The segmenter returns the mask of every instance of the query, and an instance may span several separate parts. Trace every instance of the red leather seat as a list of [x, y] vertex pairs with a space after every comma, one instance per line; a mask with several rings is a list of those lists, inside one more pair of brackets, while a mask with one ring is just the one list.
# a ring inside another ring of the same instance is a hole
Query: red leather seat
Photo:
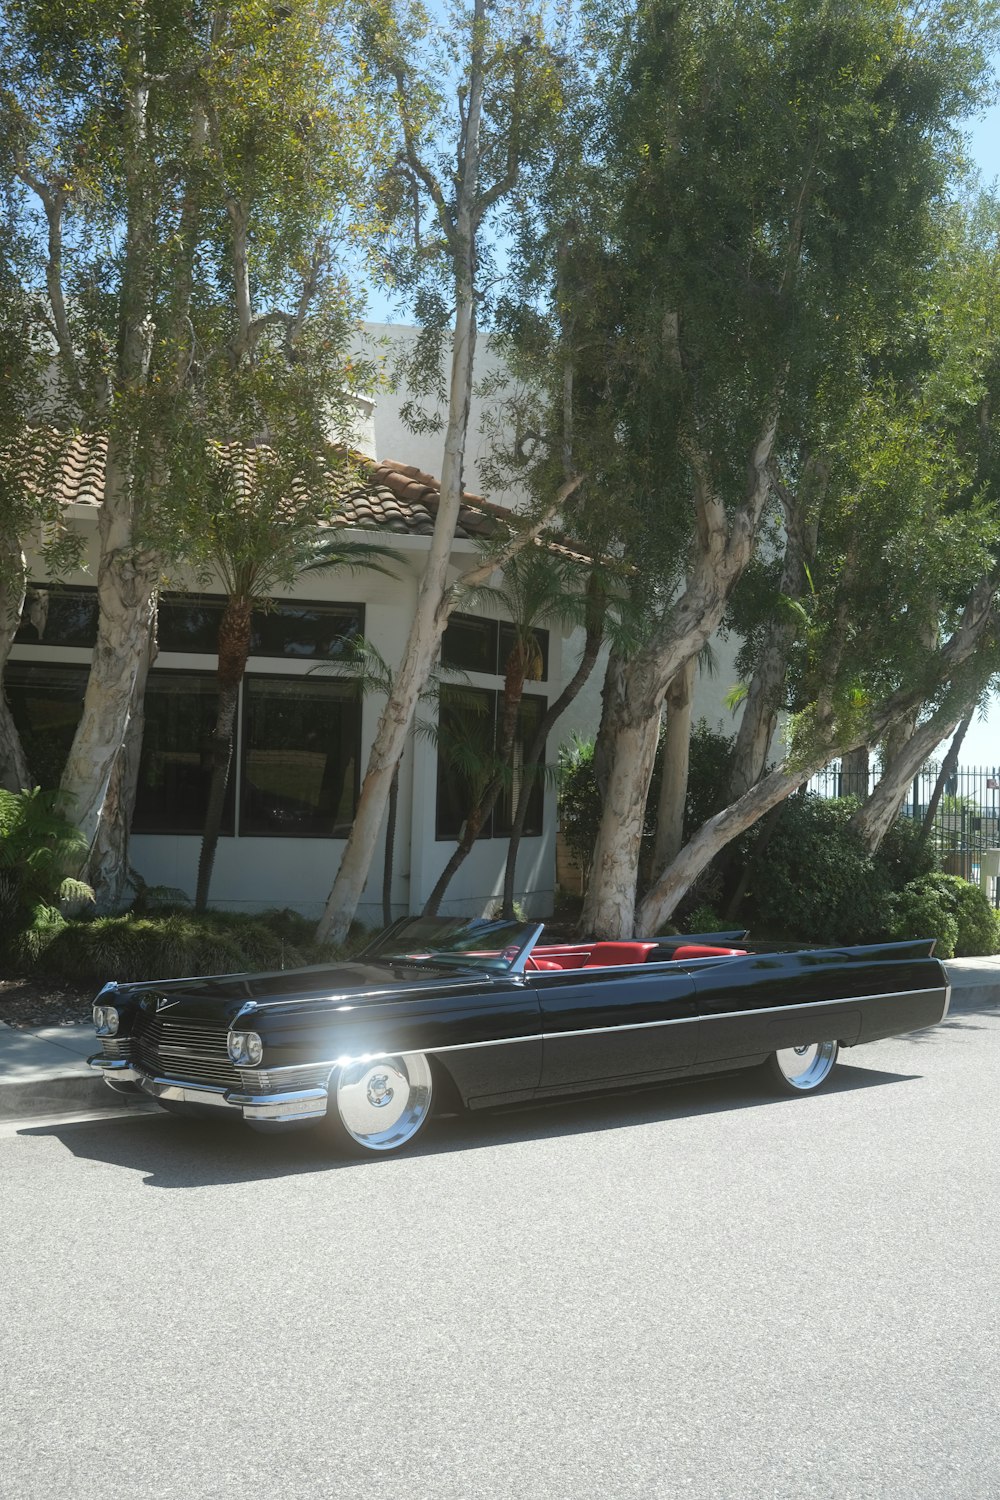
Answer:
[[681, 945], [669, 956], [675, 959], [694, 959], [712, 956], [730, 956], [745, 955], [747, 950], [732, 948], [728, 948], [697, 944]]
[[601, 941], [593, 946], [590, 956], [583, 965], [584, 968], [637, 964], [644, 963], [650, 954], [658, 945], [654, 942], [632, 941]]

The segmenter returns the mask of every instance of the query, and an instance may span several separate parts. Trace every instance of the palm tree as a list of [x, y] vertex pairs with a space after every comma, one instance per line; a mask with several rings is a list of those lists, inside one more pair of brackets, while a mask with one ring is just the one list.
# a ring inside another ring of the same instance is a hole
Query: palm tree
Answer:
[[329, 525], [337, 515], [331, 484], [306, 488], [269, 450], [219, 446], [213, 471], [215, 508], [201, 543], [201, 559], [210, 563], [228, 595], [218, 631], [218, 709], [211, 741], [211, 776], [198, 869], [195, 910], [206, 910], [230, 771], [237, 704], [250, 650], [253, 610], [265, 605], [276, 589], [290, 587], [303, 573], [338, 568], [387, 570], [379, 560], [391, 555], [385, 547], [346, 539], [342, 528]]

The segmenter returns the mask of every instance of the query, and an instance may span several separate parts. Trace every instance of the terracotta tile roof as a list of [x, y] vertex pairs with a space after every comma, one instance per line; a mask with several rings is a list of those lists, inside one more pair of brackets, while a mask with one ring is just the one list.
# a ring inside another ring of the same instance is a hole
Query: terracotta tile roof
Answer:
[[[344, 526], [416, 536], [432, 535], [440, 496], [440, 481], [414, 466], [387, 459], [376, 461], [355, 453], [349, 454], [353, 475], [346, 475], [339, 499]], [[106, 439], [101, 435], [82, 434], [63, 437], [63, 453], [53, 470], [61, 502], [98, 506], [102, 500]], [[512, 523], [513, 511], [475, 495], [464, 494], [455, 533], [456, 539], [481, 539], [496, 535]], [[549, 547], [575, 560], [586, 562], [588, 558], [563, 539], [546, 541]]]

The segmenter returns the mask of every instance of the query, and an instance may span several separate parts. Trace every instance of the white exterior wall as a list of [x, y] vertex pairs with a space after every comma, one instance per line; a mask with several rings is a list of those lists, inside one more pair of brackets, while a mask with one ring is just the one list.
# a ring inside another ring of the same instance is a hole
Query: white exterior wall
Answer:
[[[212, 906], [248, 911], [287, 906], [313, 917], [321, 914], [346, 844], [344, 839], [220, 836], [212, 879]], [[435, 838], [437, 753], [433, 740], [418, 734], [412, 737], [401, 766], [392, 896], [394, 915], [420, 912], [453, 848], [455, 841]], [[398, 662], [406, 645], [426, 543], [420, 538], [392, 536], [394, 578], [371, 572], [316, 574], [282, 597], [365, 605], [365, 635], [391, 666]], [[149, 885], [175, 888], [193, 898], [201, 839], [197, 835], [133, 834], [130, 847], [132, 865]], [[479, 915], [501, 896], [507, 839], [480, 839], [457, 874], [441, 913]], [[554, 890], [555, 790], [544, 789], [544, 836], [523, 839], [519, 860], [518, 898], [532, 916], [551, 912]], [[11, 660], [31, 664], [88, 665], [89, 650], [35, 645], [14, 647]], [[357, 915], [366, 926], [381, 926], [384, 830]], [[247, 674], [318, 675], [316, 661], [250, 657]], [[215, 655], [160, 652], [153, 669], [212, 673], [217, 668]], [[384, 699], [370, 693], [363, 702], [358, 778], [363, 776]], [[90, 506], [73, 507], [78, 525], [91, 535], [89, 571], [79, 571], [63, 580], [69, 586], [94, 586], [96, 514]], [[552, 630], [548, 682], [536, 685], [550, 701], [560, 686], [560, 637]], [[471, 542], [454, 546], [456, 572], [478, 556]], [[500, 687], [501, 678], [471, 672], [466, 678], [472, 686]], [[168, 585], [176, 592], [193, 585], [177, 574]], [[234, 753], [233, 774], [238, 774], [238, 755]], [[373, 538], [385, 545], [384, 533]]]

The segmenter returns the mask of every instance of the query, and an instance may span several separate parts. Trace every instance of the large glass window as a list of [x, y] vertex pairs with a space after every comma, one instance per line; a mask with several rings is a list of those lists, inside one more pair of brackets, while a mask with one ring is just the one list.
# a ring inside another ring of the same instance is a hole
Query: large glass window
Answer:
[[[211, 776], [211, 738], [216, 719], [218, 698], [216, 678], [212, 675], [175, 672], [152, 672], [148, 678], [144, 700], [145, 718], [136, 803], [132, 827], [135, 832], [152, 833], [202, 834]], [[234, 753], [221, 828], [223, 835], [234, 833], [236, 758]]]
[[92, 648], [96, 641], [98, 610], [96, 589], [77, 588], [32, 584], [28, 589], [21, 620], [15, 639], [17, 644], [63, 646]]
[[308, 836], [346, 836], [352, 823], [358, 794], [361, 705], [356, 686], [349, 682], [328, 682], [292, 677], [249, 676], [244, 683], [244, 723], [240, 831], [241, 835]]
[[34, 665], [20, 662], [8, 662], [4, 676], [4, 686], [15, 724], [21, 737], [30, 772], [36, 783], [48, 790], [58, 786], [79, 720], [89, 672], [87, 667], [67, 667], [45, 664]]
[[[446, 685], [440, 689], [439, 712], [436, 835], [438, 839], [459, 839], [466, 819], [493, 774], [495, 746], [503, 695], [495, 690]], [[512, 753], [512, 781], [502, 792], [479, 837], [509, 836], [514, 812], [523, 782], [524, 759], [545, 713], [546, 698], [525, 693], [519, 708], [518, 726]], [[543, 830], [543, 779], [535, 775], [530, 793], [524, 833], [529, 836], [539, 836]]]
[[[465, 671], [473, 671], [503, 676], [515, 638], [512, 624], [461, 614], [453, 614], [450, 618], [442, 638], [441, 659], [443, 666]], [[549, 631], [538, 629], [533, 631], [541, 663], [541, 681], [548, 678]]]
[[[337, 659], [344, 655], [352, 638], [364, 632], [364, 605], [275, 600], [268, 609], [253, 611], [250, 654], [254, 656], [293, 659]], [[160, 601], [158, 628], [159, 648], [164, 651], [215, 654], [225, 599], [218, 595], [168, 596]]]

